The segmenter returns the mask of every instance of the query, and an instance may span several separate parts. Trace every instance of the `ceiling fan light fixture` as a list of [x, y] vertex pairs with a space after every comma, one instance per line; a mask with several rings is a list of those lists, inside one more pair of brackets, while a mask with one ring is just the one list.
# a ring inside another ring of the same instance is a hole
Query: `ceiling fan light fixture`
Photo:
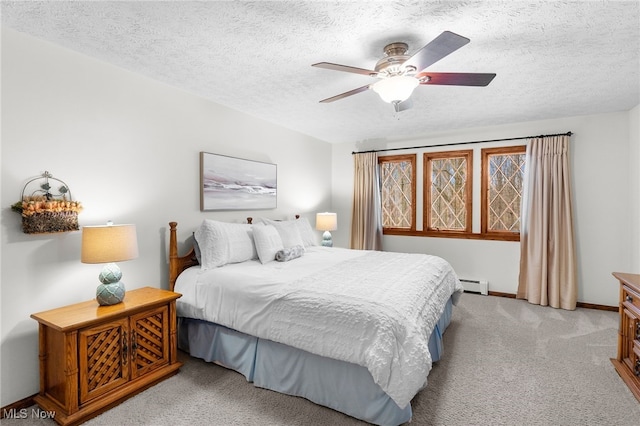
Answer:
[[415, 78], [409, 76], [399, 75], [382, 79], [371, 86], [372, 89], [380, 96], [382, 100], [388, 103], [400, 102], [404, 101], [410, 97], [414, 89], [419, 85], [419, 81]]

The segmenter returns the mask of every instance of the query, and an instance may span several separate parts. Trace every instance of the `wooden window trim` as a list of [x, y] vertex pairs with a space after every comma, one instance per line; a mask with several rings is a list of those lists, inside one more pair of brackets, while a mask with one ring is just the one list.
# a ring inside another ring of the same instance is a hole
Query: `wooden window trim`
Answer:
[[[464, 235], [473, 235], [472, 230], [473, 208], [472, 204], [473, 174], [473, 150], [457, 150], [453, 151], [424, 153], [423, 158], [423, 226], [424, 230], [421, 234], [427, 236], [446, 236], [456, 238], [465, 238]], [[434, 229], [429, 226], [431, 222], [431, 177], [432, 171], [431, 164], [431, 160], [447, 158], [459, 158], [464, 157], [466, 161], [465, 206], [466, 211], [465, 226], [465, 230], [446, 230]]]
[[411, 218], [411, 224], [410, 228], [405, 228], [383, 227], [383, 234], [404, 235], [411, 234], [416, 232], [416, 211], [417, 207], [416, 190], [417, 186], [416, 181], [416, 160], [417, 154], [401, 154], [403, 155], [381, 156], [378, 157], [378, 162], [379, 168], [382, 163], [409, 161], [411, 164], [412, 169], [411, 182], [411, 195], [412, 199]]
[[496, 239], [510, 241], [520, 241], [520, 233], [504, 231], [488, 231], [488, 207], [489, 203], [488, 196], [488, 188], [489, 174], [488, 167], [490, 155], [511, 154], [522, 154], [526, 153], [526, 145], [520, 145], [518, 146], [492, 148], [485, 148], [481, 150], [481, 235], [486, 239]]
[[384, 235], [406, 236], [417, 237], [449, 238], [461, 239], [478, 240], [510, 241], [520, 241], [519, 234], [507, 235], [499, 235], [475, 233], [459, 232], [428, 231], [403, 231], [387, 230], [389, 229], [383, 231]]

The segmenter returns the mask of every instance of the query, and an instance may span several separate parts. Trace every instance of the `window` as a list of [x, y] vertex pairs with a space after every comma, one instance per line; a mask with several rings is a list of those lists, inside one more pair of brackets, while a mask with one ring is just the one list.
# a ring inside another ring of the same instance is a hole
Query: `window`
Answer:
[[519, 239], [521, 211], [521, 200], [523, 187], [526, 146], [517, 146], [514, 147], [482, 149], [481, 218], [481, 233], [488, 236], [501, 237], [505, 239]]
[[424, 154], [424, 228], [427, 233], [472, 233], [472, 166], [473, 150], [466, 150]]
[[383, 229], [387, 233], [415, 231], [416, 227], [416, 207], [415, 203], [416, 195], [416, 183], [415, 179], [416, 161], [416, 154], [404, 155], [379, 157], [378, 161], [380, 168], [382, 213]]
[[[422, 153], [422, 164], [417, 164], [418, 154], [411, 154], [379, 157], [378, 162], [380, 171], [383, 232], [388, 235], [402, 235], [519, 241], [521, 222], [521, 204], [524, 180], [526, 144], [517, 146]], [[476, 180], [480, 177], [480, 185], [473, 186], [474, 164], [474, 152], [476, 156], [475, 169]], [[416, 200], [416, 187], [422, 196], [420, 200]], [[476, 207], [474, 212], [472, 199], [476, 197]], [[422, 179], [415, 178], [418, 173], [422, 173]], [[417, 220], [418, 215], [422, 220], [420, 225]]]

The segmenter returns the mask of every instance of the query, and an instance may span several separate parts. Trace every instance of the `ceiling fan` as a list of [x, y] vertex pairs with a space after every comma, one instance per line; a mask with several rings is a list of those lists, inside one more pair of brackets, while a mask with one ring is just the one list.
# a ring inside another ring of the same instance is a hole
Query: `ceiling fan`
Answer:
[[373, 70], [325, 62], [313, 64], [314, 67], [359, 74], [379, 78], [379, 81], [346, 92], [320, 101], [322, 103], [328, 103], [372, 89], [386, 102], [393, 104], [396, 112], [408, 109], [407, 101], [415, 88], [419, 85], [487, 86], [497, 74], [493, 73], [446, 73], [425, 71], [426, 68], [470, 42], [467, 38], [451, 32], [445, 31], [411, 56], [407, 55], [408, 45], [402, 42], [394, 42], [384, 47], [385, 56], [377, 62]]

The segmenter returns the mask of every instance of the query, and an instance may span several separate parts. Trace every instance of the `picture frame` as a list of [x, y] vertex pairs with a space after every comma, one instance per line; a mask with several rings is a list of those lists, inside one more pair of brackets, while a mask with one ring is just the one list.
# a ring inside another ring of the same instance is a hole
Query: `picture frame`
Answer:
[[252, 210], [273, 209], [277, 208], [277, 164], [244, 159], [223, 155], [205, 152], [200, 152], [200, 211], [241, 210]]

